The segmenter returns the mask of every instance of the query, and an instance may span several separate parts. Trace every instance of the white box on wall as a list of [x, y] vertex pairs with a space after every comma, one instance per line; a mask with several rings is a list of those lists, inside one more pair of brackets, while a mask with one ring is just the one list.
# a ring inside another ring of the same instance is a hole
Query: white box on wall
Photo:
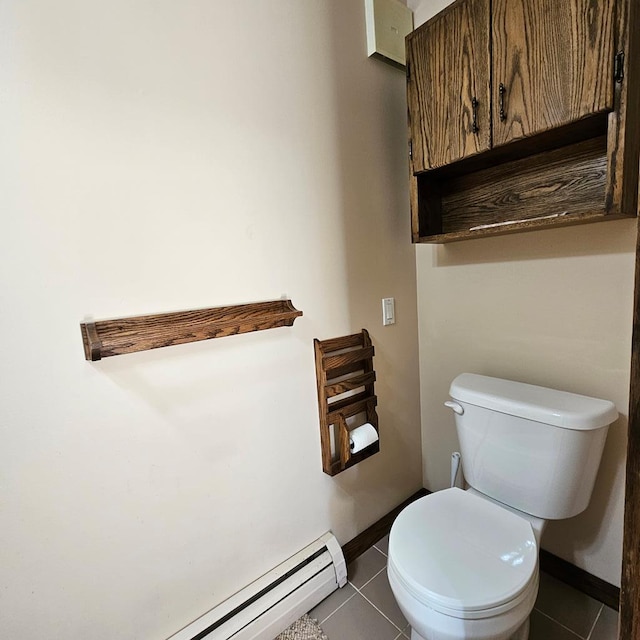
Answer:
[[399, 0], [365, 0], [365, 10], [367, 30], [367, 41], [368, 55], [378, 57], [404, 67], [406, 63], [405, 48], [405, 38], [413, 29], [413, 12]]

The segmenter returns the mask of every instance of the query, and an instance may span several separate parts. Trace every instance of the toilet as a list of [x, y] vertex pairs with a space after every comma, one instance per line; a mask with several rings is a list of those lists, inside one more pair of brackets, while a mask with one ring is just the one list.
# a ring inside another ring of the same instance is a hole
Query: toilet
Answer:
[[538, 557], [541, 539], [547, 520], [569, 518], [583, 511], [589, 503], [609, 425], [619, 416], [612, 402], [522, 383], [467, 373], [459, 375], [450, 385], [451, 400], [445, 403], [454, 412], [467, 491], [454, 487], [430, 494], [408, 505], [395, 520], [390, 533], [387, 571], [390, 585], [399, 606], [412, 628], [411, 640], [528, 640], [529, 618], [537, 596], [539, 576]]

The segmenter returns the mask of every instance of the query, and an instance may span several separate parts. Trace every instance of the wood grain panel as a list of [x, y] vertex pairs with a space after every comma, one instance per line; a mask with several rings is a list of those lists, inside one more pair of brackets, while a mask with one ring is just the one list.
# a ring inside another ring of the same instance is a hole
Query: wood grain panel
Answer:
[[[606, 199], [607, 213], [634, 215], [638, 212], [638, 165], [640, 153], [640, 119], [638, 109], [640, 102], [640, 8], [638, 0], [618, 0], [616, 50], [625, 53], [624, 79], [615, 83], [616, 109], [610, 116], [608, 148], [609, 168], [609, 179]], [[635, 292], [631, 360], [629, 414], [628, 427], [622, 567], [620, 599], [619, 640], [640, 640], [640, 237], [639, 233], [636, 252]]]
[[368, 393], [364, 392], [337, 402], [329, 404], [329, 411], [327, 414], [327, 420], [330, 425], [338, 421], [338, 414], [342, 414], [346, 418], [348, 418], [367, 411], [368, 404], [371, 402], [375, 408], [377, 404], [377, 396], [370, 396]]
[[322, 345], [323, 353], [328, 353], [361, 346], [363, 342], [363, 338], [361, 333], [360, 333], [350, 335], [322, 341]]
[[94, 361], [106, 357], [203, 340], [291, 325], [303, 313], [294, 308], [290, 300], [278, 300], [265, 302], [133, 317], [92, 322], [80, 323], [86, 360]]
[[323, 359], [323, 349], [322, 342], [314, 338], [315, 365], [319, 414], [322, 466], [325, 473], [331, 474], [332, 466], [331, 436], [327, 419], [327, 399], [325, 393], [325, 389], [327, 382], [327, 377], [322, 363]]
[[[613, 110], [614, 20], [615, 0], [493, 0], [492, 9], [493, 87], [493, 145], [497, 146], [525, 136], [530, 136], [597, 113]], [[499, 87], [502, 82], [505, 88], [504, 101], [505, 121], [500, 118], [501, 105]]]
[[[640, 7], [637, 0], [617, 0], [615, 35], [615, 51], [624, 54], [623, 74], [614, 82], [615, 110], [609, 115], [608, 142], [608, 177], [605, 210], [608, 215], [636, 215], [638, 211], [638, 168], [640, 153], [640, 120], [638, 112], [640, 101]], [[625, 504], [622, 569], [620, 597], [619, 640], [640, 640], [640, 238], [639, 234], [636, 253], [635, 294], [631, 360], [630, 389], [625, 498]]]
[[533, 231], [595, 223], [599, 222], [622, 219], [626, 216], [605, 215], [598, 210], [580, 215], [569, 215], [548, 219], [530, 219], [495, 228], [473, 231], [462, 231], [430, 236], [421, 238], [421, 243], [440, 244], [504, 235]]
[[350, 351], [336, 355], [328, 355], [323, 357], [323, 365], [329, 377], [333, 376], [332, 371], [338, 368], [364, 361], [373, 357], [374, 353], [374, 347], [366, 347], [356, 350]]
[[342, 381], [326, 386], [326, 397], [331, 398], [346, 392], [355, 390], [361, 387], [374, 383], [376, 379], [375, 371], [368, 373], [364, 373]]
[[604, 136], [596, 139], [473, 173], [449, 180], [442, 187], [442, 233], [472, 230], [484, 225], [555, 216], [576, 215], [586, 214], [603, 207], [606, 178], [606, 142]]
[[328, 372], [327, 380], [332, 384], [339, 378], [347, 374], [352, 373], [359, 372], [363, 371], [363, 361], [357, 361], [346, 365], [338, 367]]
[[[630, 408], [626, 476], [623, 555], [620, 601], [620, 627], [619, 640], [640, 640], [640, 435], [640, 345], [640, 311], [636, 301], [634, 320]], [[636, 299], [639, 294], [636, 288]]]
[[616, 18], [616, 37], [615, 50], [624, 54], [623, 77], [614, 83], [615, 109], [609, 116], [608, 140], [609, 176], [606, 200], [606, 212], [634, 217], [638, 212], [638, 168], [640, 156], [640, 113], [638, 109], [640, 102], [640, 8], [638, 0], [618, 0]]
[[[441, 166], [490, 148], [490, 56], [489, 37], [490, 31], [489, 0], [459, 0], [408, 36], [407, 40], [408, 78], [407, 88], [409, 115], [409, 128], [412, 147], [412, 169], [414, 173]], [[473, 131], [474, 115], [472, 105], [474, 97], [478, 102], [477, 116], [478, 132]]]

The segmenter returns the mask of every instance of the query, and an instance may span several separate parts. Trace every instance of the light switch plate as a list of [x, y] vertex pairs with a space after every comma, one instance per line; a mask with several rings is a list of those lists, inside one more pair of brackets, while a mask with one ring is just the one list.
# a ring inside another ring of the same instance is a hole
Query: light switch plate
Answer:
[[383, 322], [383, 326], [395, 324], [395, 302], [394, 298], [382, 298]]
[[398, 66], [406, 66], [405, 43], [405, 38], [413, 29], [413, 12], [399, 0], [365, 0], [365, 11], [367, 30], [367, 39], [368, 55], [379, 57]]

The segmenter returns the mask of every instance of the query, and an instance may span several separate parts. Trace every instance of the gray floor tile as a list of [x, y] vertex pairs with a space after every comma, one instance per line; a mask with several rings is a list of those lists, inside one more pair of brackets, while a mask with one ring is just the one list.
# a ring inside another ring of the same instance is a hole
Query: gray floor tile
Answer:
[[322, 624], [322, 628], [330, 640], [395, 640], [398, 634], [398, 629], [385, 618], [368, 602], [360, 594], [356, 594], [326, 620]]
[[545, 573], [540, 574], [540, 586], [535, 608], [583, 638], [587, 638], [600, 611], [602, 604], [594, 599], [561, 582]]
[[353, 586], [347, 583], [344, 587], [338, 589], [331, 594], [309, 612], [310, 617], [316, 619], [320, 624], [336, 610], [357, 593]]
[[389, 584], [386, 570], [379, 574], [364, 587], [361, 592], [369, 601], [397, 626], [399, 630], [403, 630], [408, 623], [398, 606]]
[[617, 640], [618, 634], [618, 612], [606, 606], [604, 606], [591, 635], [589, 640]]
[[389, 535], [387, 535], [379, 541], [374, 545], [377, 549], [383, 553], [388, 556]]
[[[406, 640], [410, 637], [411, 631], [395, 600], [389, 585], [385, 570], [388, 550], [388, 535], [348, 566], [349, 584], [333, 593], [309, 613], [320, 622], [330, 640]], [[618, 613], [586, 595], [542, 572], [536, 608], [532, 613], [530, 640], [617, 640]]]
[[579, 640], [580, 637], [544, 615], [538, 611], [534, 610], [531, 615], [530, 620], [530, 629], [529, 640]]
[[372, 578], [382, 569], [386, 566], [386, 556], [384, 555], [373, 546], [351, 563], [348, 567], [348, 579], [358, 589]]

